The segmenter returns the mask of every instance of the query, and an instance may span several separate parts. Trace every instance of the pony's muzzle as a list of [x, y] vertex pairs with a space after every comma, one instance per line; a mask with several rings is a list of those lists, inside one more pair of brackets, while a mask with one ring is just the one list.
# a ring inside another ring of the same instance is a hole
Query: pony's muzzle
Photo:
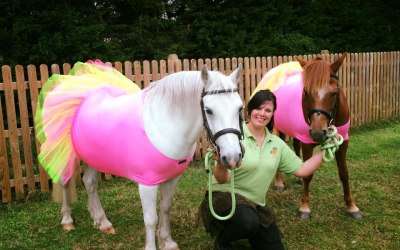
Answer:
[[327, 137], [327, 130], [309, 130], [309, 134], [313, 141], [317, 143], [321, 143], [325, 141]]
[[220, 159], [223, 166], [229, 169], [235, 169], [239, 167], [241, 163], [242, 155], [240, 152], [239, 155], [237, 157], [233, 157], [221, 156], [221, 159]]

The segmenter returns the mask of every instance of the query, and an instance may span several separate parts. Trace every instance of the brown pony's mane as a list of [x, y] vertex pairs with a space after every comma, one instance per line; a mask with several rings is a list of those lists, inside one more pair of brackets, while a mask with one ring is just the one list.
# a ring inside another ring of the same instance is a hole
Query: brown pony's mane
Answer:
[[319, 89], [324, 88], [329, 84], [330, 78], [330, 66], [326, 61], [319, 57], [316, 57], [316, 58], [308, 62], [307, 63], [303, 68], [303, 80], [304, 90], [309, 93], [314, 93], [318, 91]]

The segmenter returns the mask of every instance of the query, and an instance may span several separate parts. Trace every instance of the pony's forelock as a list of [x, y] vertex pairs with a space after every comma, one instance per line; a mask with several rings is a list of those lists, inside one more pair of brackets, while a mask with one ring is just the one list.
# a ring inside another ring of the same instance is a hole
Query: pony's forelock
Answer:
[[311, 93], [315, 92], [329, 84], [330, 78], [330, 67], [328, 63], [324, 60], [318, 57], [308, 62], [303, 68], [303, 80], [304, 90], [307, 92]]

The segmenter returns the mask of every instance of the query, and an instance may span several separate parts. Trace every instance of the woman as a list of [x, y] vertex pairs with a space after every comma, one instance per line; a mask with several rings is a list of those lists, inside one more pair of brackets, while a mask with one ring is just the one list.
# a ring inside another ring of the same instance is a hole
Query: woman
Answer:
[[[247, 110], [249, 121], [243, 125], [244, 138], [242, 142], [245, 149], [245, 153], [240, 167], [235, 172], [236, 211], [230, 219], [223, 221], [215, 219], [210, 212], [208, 201], [208, 192], [200, 207], [200, 212], [205, 228], [212, 236], [216, 235], [215, 244], [215, 249], [232, 249], [232, 242], [243, 239], [248, 239], [253, 249], [285, 249], [272, 211], [266, 207], [265, 197], [269, 187], [277, 171], [293, 174], [298, 177], [307, 177], [322, 165], [322, 152], [315, 153], [310, 159], [303, 163], [301, 159], [290, 149], [284, 141], [270, 132], [273, 127], [273, 114], [277, 107], [275, 95], [270, 90], [261, 90], [255, 94], [248, 104]], [[230, 171], [217, 162], [216, 166], [213, 171], [214, 176], [212, 185], [213, 195], [213, 205], [216, 213], [222, 216], [227, 215], [231, 210], [230, 182]]]

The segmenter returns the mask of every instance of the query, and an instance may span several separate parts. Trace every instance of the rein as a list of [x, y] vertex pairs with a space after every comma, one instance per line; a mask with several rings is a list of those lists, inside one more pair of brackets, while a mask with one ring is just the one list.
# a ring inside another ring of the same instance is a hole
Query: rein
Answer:
[[[337, 128], [331, 125], [328, 129], [328, 137], [321, 146], [321, 149], [323, 153], [322, 155], [323, 159], [325, 162], [329, 162], [333, 160], [334, 158], [334, 154], [339, 148], [339, 146], [344, 142], [343, 138], [339, 133], [339, 138], [338, 140], [335, 136], [337, 133]], [[333, 142], [333, 143], [330, 142], [334, 141]]]
[[211, 213], [216, 219], [221, 220], [227, 220], [231, 218], [235, 212], [236, 206], [236, 202], [234, 188], [234, 171], [232, 171], [230, 178], [230, 190], [232, 202], [232, 206], [231, 211], [227, 216], [219, 216], [215, 211], [213, 207], [212, 198], [212, 177], [213, 173], [212, 168], [216, 166], [216, 162], [213, 158], [214, 151], [217, 150], [217, 155], [219, 155], [220, 148], [216, 143], [217, 138], [225, 134], [230, 133], [236, 134], [238, 136], [243, 158], [244, 152], [244, 148], [240, 141], [243, 139], [243, 118], [241, 112], [239, 115], [239, 125], [240, 131], [236, 129], [232, 128], [226, 128], [216, 132], [217, 133], [213, 134], [209, 126], [206, 115], [204, 107], [203, 97], [207, 95], [219, 94], [224, 93], [233, 93], [239, 90], [235, 89], [230, 90], [224, 89], [212, 91], [206, 91], [203, 89], [200, 102], [202, 114], [203, 121], [203, 125], [207, 132], [207, 136], [209, 141], [212, 145], [213, 149], [208, 148], [207, 153], [205, 157], [205, 168], [208, 175], [208, 194], [209, 208]]
[[205, 157], [205, 166], [206, 172], [208, 175], [208, 196], [209, 208], [211, 213], [216, 219], [221, 220], [226, 220], [231, 218], [235, 212], [236, 206], [236, 202], [234, 188], [234, 173], [233, 171], [231, 175], [230, 186], [230, 191], [231, 195], [232, 207], [230, 213], [226, 216], [219, 216], [215, 211], [212, 204], [212, 177], [213, 173], [212, 168], [216, 166], [216, 160], [213, 159], [214, 150], [209, 148], [208, 147], [207, 152], [207, 153]]

